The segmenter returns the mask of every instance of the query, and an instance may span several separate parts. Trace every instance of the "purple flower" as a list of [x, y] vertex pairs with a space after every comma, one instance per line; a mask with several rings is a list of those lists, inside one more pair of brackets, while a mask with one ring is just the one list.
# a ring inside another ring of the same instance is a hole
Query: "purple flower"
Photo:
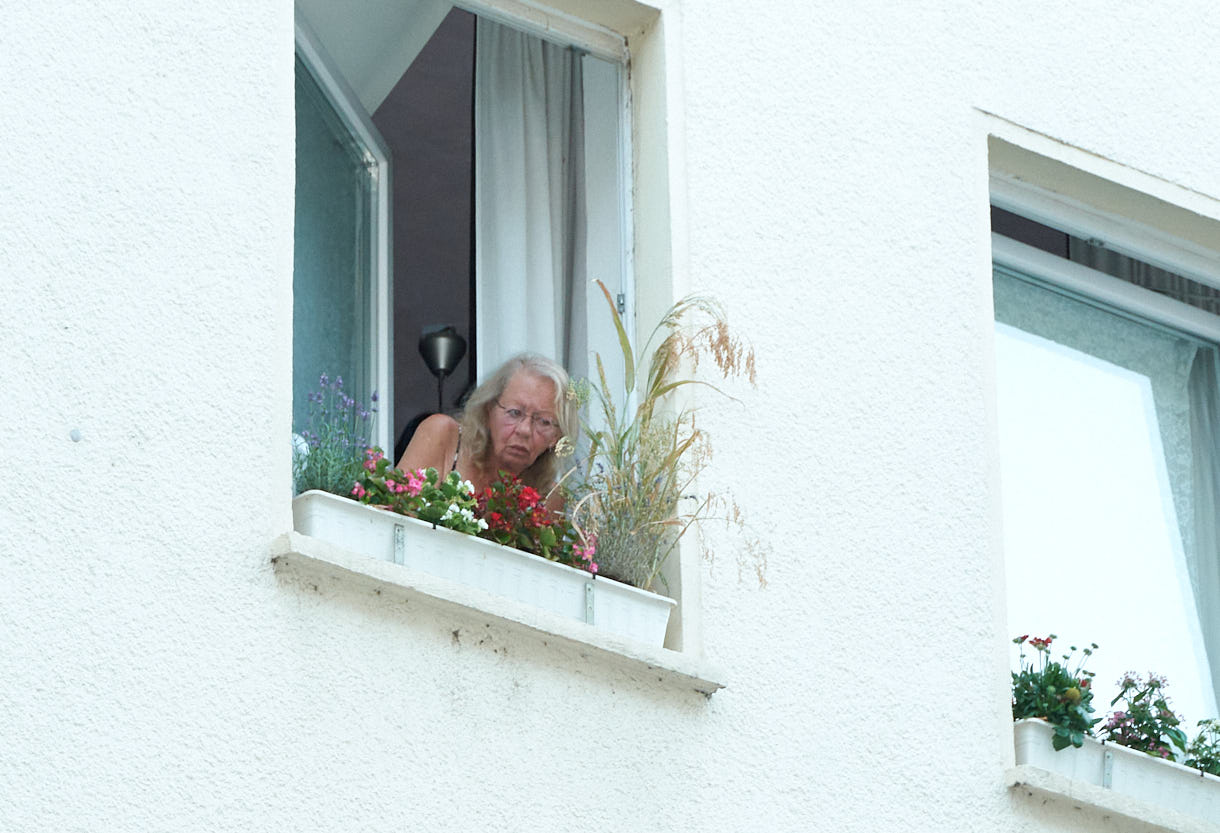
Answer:
[[322, 373], [319, 379], [319, 383], [320, 387], [326, 387], [329, 382], [329, 378], [326, 373]]
[[377, 403], [379, 400], [377, 391], [373, 391], [370, 398], [372, 403]]

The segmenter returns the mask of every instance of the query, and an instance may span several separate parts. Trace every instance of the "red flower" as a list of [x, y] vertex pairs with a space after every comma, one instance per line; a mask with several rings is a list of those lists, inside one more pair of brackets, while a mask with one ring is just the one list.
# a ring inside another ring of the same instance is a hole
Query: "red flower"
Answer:
[[540, 496], [538, 492], [531, 487], [526, 486], [522, 487], [517, 499], [519, 508], [523, 511], [528, 511], [537, 505], [540, 500]]

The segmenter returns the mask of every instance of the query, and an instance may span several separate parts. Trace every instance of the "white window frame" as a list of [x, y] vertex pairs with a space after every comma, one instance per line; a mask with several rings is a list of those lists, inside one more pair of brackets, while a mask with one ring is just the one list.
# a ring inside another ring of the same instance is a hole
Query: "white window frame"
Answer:
[[[1042, 250], [993, 232], [992, 237], [993, 263], [1033, 275], [1075, 293], [1208, 341], [1220, 344], [1220, 317]], [[1219, 271], [1213, 280], [1220, 279]], [[1049, 221], [1039, 220], [1045, 224], [1050, 225]]]
[[[990, 205], [1212, 287], [1220, 287], [1220, 252], [1211, 251], [1161, 230], [1030, 184], [1015, 177], [992, 174]], [[1030, 275], [1079, 297], [1220, 346], [1220, 316], [1213, 314], [1011, 238], [991, 232], [992, 264]]]
[[1049, 192], [1012, 175], [992, 173], [990, 184], [991, 204], [1026, 218], [1093, 242], [1099, 242], [1109, 249], [1210, 286], [1220, 288], [1220, 253], [1125, 216], [1097, 208], [1067, 196]]
[[378, 393], [378, 410], [373, 439], [382, 448], [393, 448], [394, 436], [392, 352], [393, 348], [392, 283], [392, 194], [386, 184], [392, 182], [390, 152], [386, 143], [360, 103], [358, 97], [341, 74], [298, 8], [295, 12], [295, 51], [347, 128], [360, 143], [364, 154], [364, 163], [370, 172], [372, 184], [369, 209], [372, 223], [367, 261], [372, 265], [371, 291], [367, 311], [372, 330], [369, 335], [370, 388]]
[[[663, 25], [659, 6], [635, 0], [602, 0], [594, 5], [581, 0], [552, 0], [561, 10], [516, 0], [463, 0], [455, 5], [563, 43], [574, 44], [597, 56], [623, 62], [620, 167], [623, 220], [624, 320], [637, 345], [651, 325], [686, 289], [687, 206], [677, 195], [683, 193], [686, 159], [682, 135], [681, 16], [667, 14]], [[692, 540], [684, 541], [668, 574], [679, 606], [671, 620], [664, 657], [703, 666], [701, 579], [701, 556]], [[381, 329], [387, 343], [392, 343], [388, 319]], [[346, 91], [352, 102], [359, 99], [350, 90]], [[389, 275], [388, 257], [383, 264]]]
[[[991, 205], [1101, 247], [1182, 276], [1204, 285], [1220, 288], [1220, 250], [1200, 242], [1216, 238], [1220, 223], [1220, 208], [1200, 204], [1198, 195], [1180, 192], [1158, 180], [1061, 145], [1052, 145], [1008, 125], [1001, 136], [991, 135], [1009, 147], [992, 146], [993, 164], [989, 185]], [[1220, 346], [1220, 317], [1002, 235], [991, 232], [991, 264], [1038, 277], [1042, 281], [1078, 297]], [[1050, 154], [1045, 156], [1024, 146], [1028, 144]]]

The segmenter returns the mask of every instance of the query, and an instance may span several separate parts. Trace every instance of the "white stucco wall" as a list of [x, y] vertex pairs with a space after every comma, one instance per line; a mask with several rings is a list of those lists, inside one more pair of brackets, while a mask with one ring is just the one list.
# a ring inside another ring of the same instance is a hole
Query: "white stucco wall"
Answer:
[[8, 2], [1, 31], [0, 308], [0, 464], [9, 490], [0, 507], [0, 828], [7, 830], [1071, 830], [1136, 829], [1009, 793], [1001, 777], [1012, 756], [993, 433], [986, 133], [1003, 122], [1193, 193], [1202, 209], [1220, 192], [1217, 118], [1208, 107], [1220, 73], [1211, 56], [1220, 31], [1209, 3], [1020, 3], [852, 4], [672, 2], [662, 11], [671, 105], [675, 285], [717, 294], [758, 349], [760, 387], [740, 406], [711, 402], [703, 418], [718, 446], [711, 481], [730, 485], [772, 551], [765, 590], [738, 576], [726, 541], [702, 572], [701, 640], [707, 657], [726, 669], [728, 687], [711, 698], [650, 684], [480, 624], [354, 593], [339, 585], [297, 586], [277, 579], [268, 562], [269, 542], [288, 527], [293, 163], [292, 6], [222, 1], [187, 7], [128, 0], [120, 4], [33, 7]]

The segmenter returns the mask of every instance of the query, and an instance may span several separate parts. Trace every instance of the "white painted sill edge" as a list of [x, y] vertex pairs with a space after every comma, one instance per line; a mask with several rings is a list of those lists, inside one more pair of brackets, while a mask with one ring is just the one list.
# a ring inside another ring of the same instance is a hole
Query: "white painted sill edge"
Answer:
[[[1215, 806], [1220, 779], [1177, 763], [1157, 759], [1138, 751], [1088, 738], [1082, 750], [1051, 751], [1051, 726], [1037, 719], [1025, 719], [1013, 722], [1016, 765], [1005, 772], [1007, 787], [1055, 799], [1066, 799], [1074, 808], [1085, 808], [1178, 833], [1220, 833], [1220, 818], [1212, 820], [1207, 808]], [[1114, 768], [1114, 787], [1102, 786], [1103, 756], [1107, 751], [1114, 757], [1105, 769]], [[1058, 759], [1056, 755], [1075, 755], [1076, 759]]]
[[641, 679], [653, 679], [669, 687], [692, 689], [708, 696], [724, 687], [720, 670], [701, 660], [678, 651], [652, 647], [617, 637], [580, 622], [400, 565], [362, 555], [292, 530], [273, 540], [270, 557], [276, 571], [308, 579], [328, 579], [378, 595], [430, 603], [449, 613], [498, 626], [508, 632], [528, 634], [570, 648]]
[[1148, 803], [1099, 786], [1080, 781], [1031, 765], [1017, 765], [1006, 771], [1006, 785], [1014, 789], [1025, 789], [1035, 794], [1057, 799], [1067, 799], [1074, 807], [1088, 808], [1179, 833], [1220, 833], [1220, 824], [1210, 824], [1177, 811]]

